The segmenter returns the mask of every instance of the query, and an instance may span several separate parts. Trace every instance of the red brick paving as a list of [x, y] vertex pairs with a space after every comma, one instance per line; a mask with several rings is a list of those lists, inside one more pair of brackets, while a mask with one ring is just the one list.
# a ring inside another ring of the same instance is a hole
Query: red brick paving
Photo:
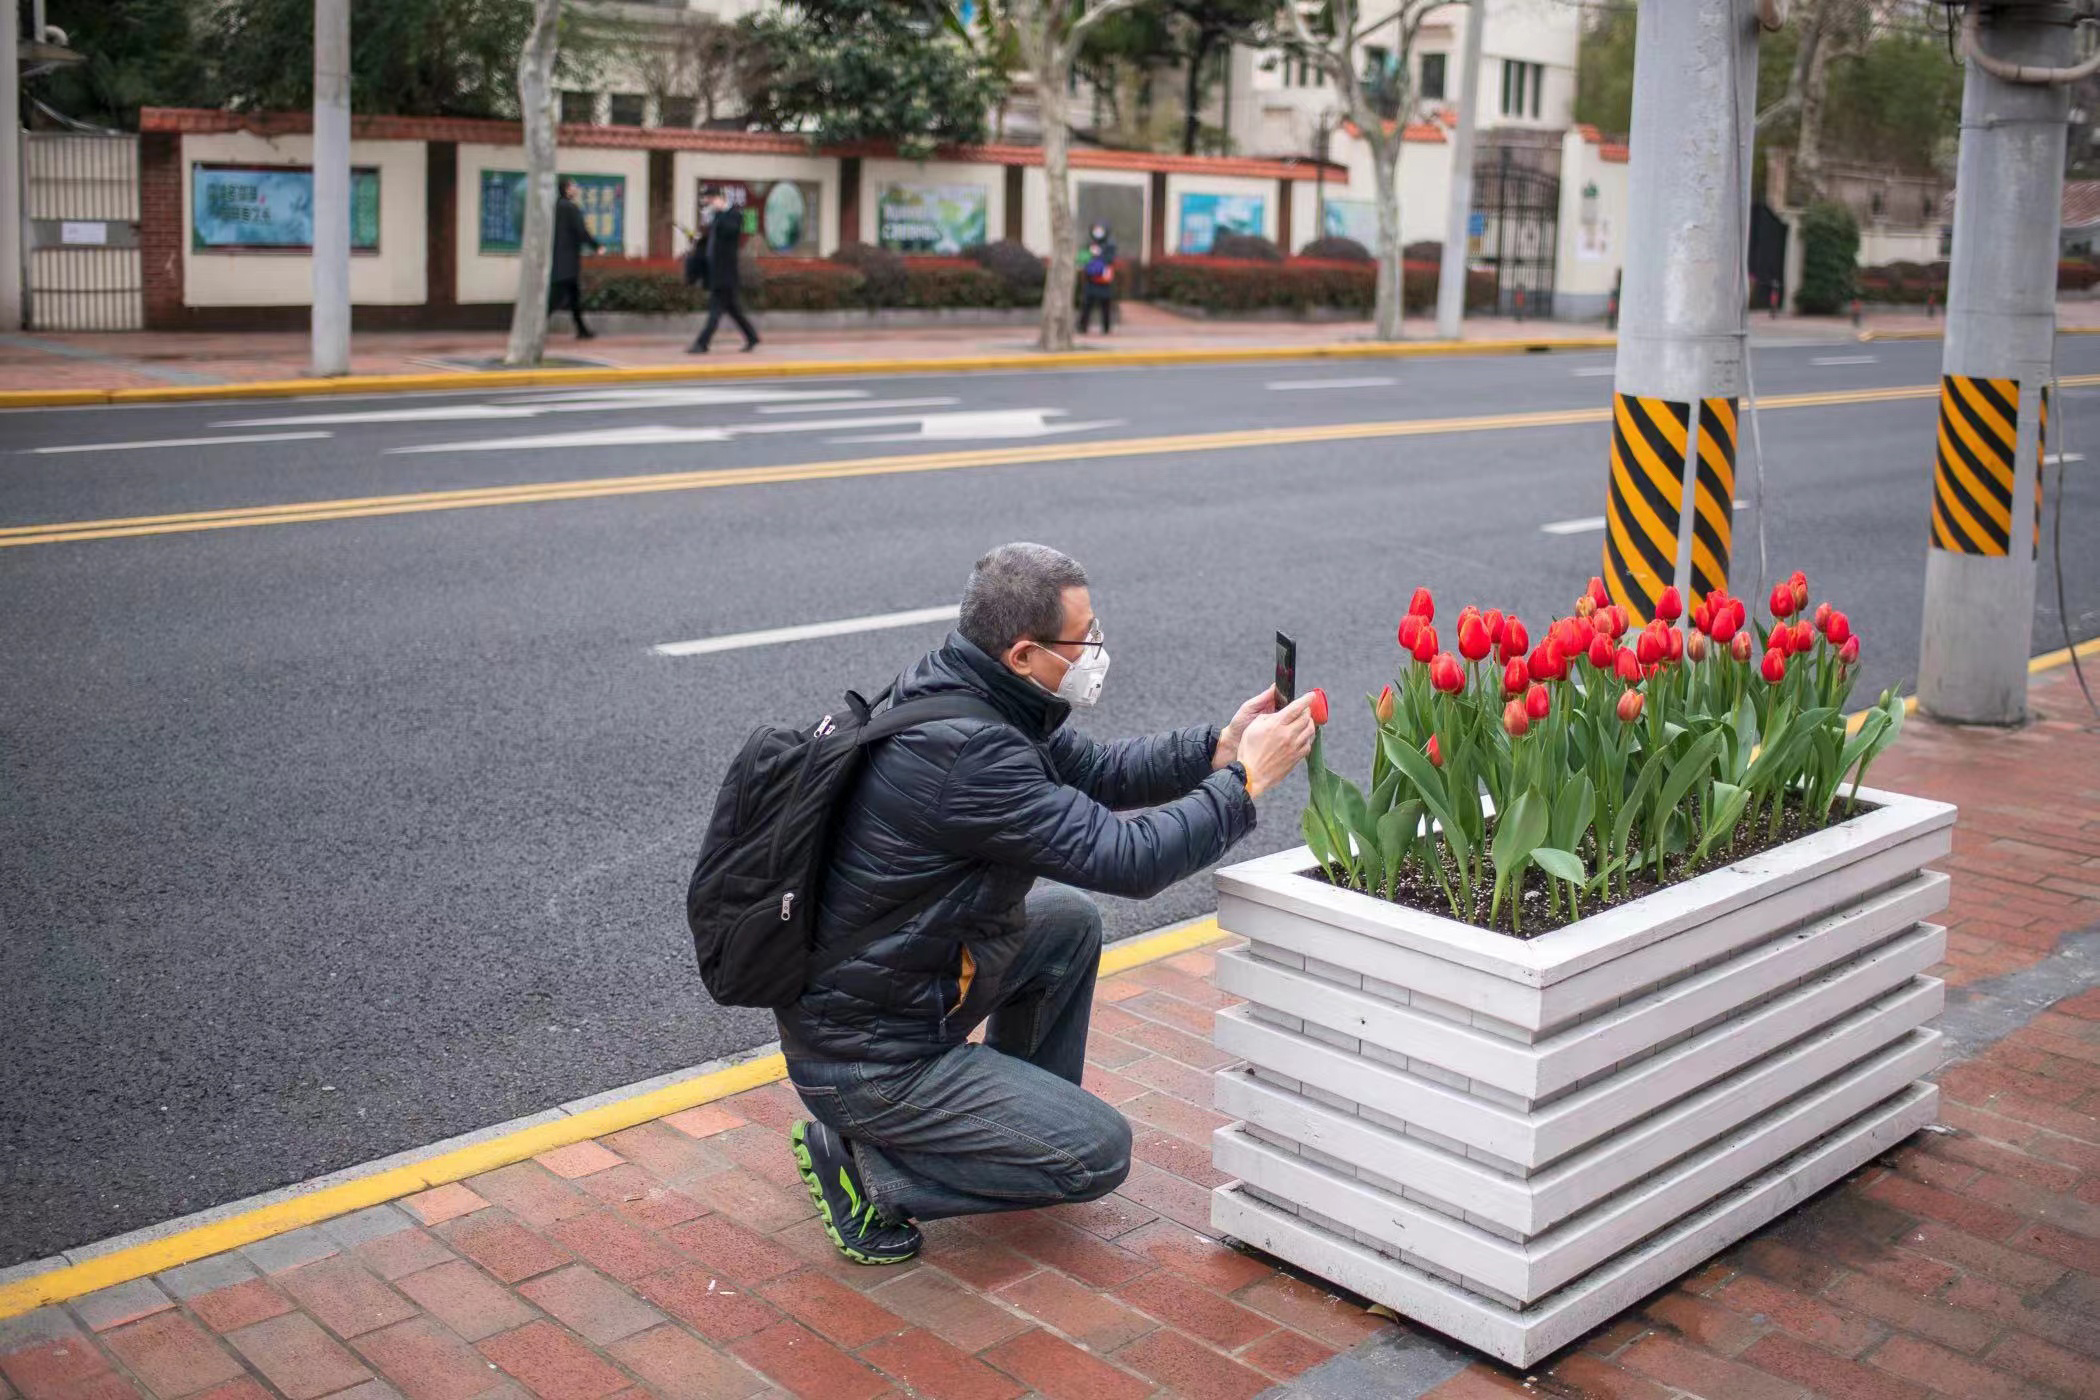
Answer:
[[[760, 1396], [1128, 1399], [1254, 1395], [1396, 1325], [1207, 1235], [1211, 1050], [1199, 1029], [1226, 999], [1207, 983], [1212, 954], [1200, 950], [1108, 979], [1099, 987], [1090, 1071], [1133, 1120], [1136, 1162], [1125, 1188], [1101, 1203], [930, 1225], [924, 1258], [893, 1270], [852, 1266], [831, 1250], [801, 1193], [781, 1137], [796, 1101], [778, 1084], [416, 1195], [401, 1203], [420, 1224], [272, 1278], [230, 1284], [101, 1335], [26, 1342], [0, 1357], [0, 1400], [238, 1400], [384, 1396], [374, 1374], [408, 1400], [598, 1399], [739, 1400]], [[1441, 1400], [1526, 1394], [1610, 1400], [1762, 1400], [2100, 1396], [2100, 989], [2079, 991], [1943, 1077], [1945, 1134], [1924, 1133], [1527, 1375], [1480, 1361], [1433, 1392]], [[1936, 972], [1958, 986], [2037, 964], [2065, 933], [2100, 922], [2100, 837], [2100, 737], [2075, 722], [2069, 678], [2058, 672], [2034, 687], [2042, 722], [2016, 735], [1913, 726], [1873, 774], [1877, 783], [1959, 802], [1948, 962]]]

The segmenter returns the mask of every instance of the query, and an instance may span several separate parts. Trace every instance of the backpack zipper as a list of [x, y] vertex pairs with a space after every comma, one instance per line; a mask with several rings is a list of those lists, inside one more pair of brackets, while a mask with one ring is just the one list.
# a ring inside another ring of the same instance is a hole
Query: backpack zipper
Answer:
[[792, 905], [796, 894], [792, 891], [787, 891], [782, 897], [780, 908], [780, 918], [782, 922], [789, 922], [791, 918]]

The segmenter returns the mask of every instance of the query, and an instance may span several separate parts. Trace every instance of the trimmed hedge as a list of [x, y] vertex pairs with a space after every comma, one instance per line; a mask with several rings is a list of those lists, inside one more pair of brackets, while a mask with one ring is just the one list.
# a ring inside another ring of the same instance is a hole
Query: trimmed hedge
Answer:
[[1311, 241], [1302, 247], [1297, 254], [1299, 258], [1319, 261], [1364, 262], [1376, 261], [1372, 251], [1356, 240], [1340, 236], [1328, 236]]
[[1888, 264], [1862, 268], [1856, 273], [1854, 281], [1857, 294], [1865, 303], [1922, 305], [1930, 298], [1943, 306], [1946, 300], [1949, 265], [1944, 261], [1927, 264], [1899, 261]]
[[[1149, 288], [1151, 299], [1224, 313], [1279, 309], [1301, 311], [1328, 309], [1370, 313], [1375, 301], [1376, 263], [1297, 259], [1276, 263], [1189, 256], [1164, 259], [1152, 267]], [[1409, 262], [1403, 264], [1402, 303], [1405, 312], [1420, 313], [1434, 307], [1439, 273], [1436, 264]], [[1485, 309], [1494, 305], [1494, 275], [1477, 271], [1468, 274], [1466, 302], [1469, 309]]]
[[2083, 260], [2061, 259], [2058, 264], [2057, 290], [2085, 291], [2100, 281], [2100, 267], [2091, 262]]
[[1046, 262], [1017, 240], [1007, 239], [964, 249], [963, 255], [1000, 279], [1014, 296], [1026, 302], [1039, 303], [1047, 274]]
[[1214, 236], [1211, 249], [1207, 256], [1223, 260], [1281, 263], [1287, 259], [1284, 251], [1274, 242], [1262, 236], [1225, 231], [1219, 231]]

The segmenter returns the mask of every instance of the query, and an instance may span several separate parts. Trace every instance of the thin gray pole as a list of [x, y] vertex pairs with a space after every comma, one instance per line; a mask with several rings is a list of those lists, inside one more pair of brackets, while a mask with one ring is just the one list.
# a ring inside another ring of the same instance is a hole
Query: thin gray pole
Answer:
[[[1746, 319], [1747, 194], [1757, 66], [1755, 0], [1640, 0], [1632, 120], [1628, 231], [1615, 378], [1615, 416], [1603, 576], [1614, 597], [1639, 617], [1651, 616], [1663, 588], [1674, 585], [1688, 598], [1725, 584], [1732, 522], [1733, 401], [1743, 392]], [[1704, 510], [1694, 496], [1700, 453], [1697, 429], [1702, 404], [1710, 404], [1729, 435], [1713, 449], [1729, 462], [1729, 470], [1707, 484]], [[1695, 521], [1706, 519], [1703, 569], [1695, 556]], [[1657, 477], [1676, 480], [1674, 499], [1658, 489]]]
[[1485, 0], [1472, 0], [1466, 12], [1466, 34], [1461, 58], [1459, 114], [1454, 140], [1446, 231], [1441, 258], [1437, 308], [1437, 332], [1440, 339], [1458, 339], [1464, 312], [1467, 261], [1466, 254], [1473, 198], [1473, 171], [1483, 34], [1486, 16]]
[[351, 201], [349, 80], [350, 28], [348, 0], [315, 0], [311, 372], [317, 376], [345, 375], [349, 370]]
[[[2036, 579], [2034, 538], [2039, 479], [2041, 392], [2053, 373], [2057, 248], [2070, 87], [2006, 81], [1984, 70], [1972, 53], [1966, 65], [1944, 350], [1940, 434], [1933, 446], [1934, 504], [1927, 566], [1918, 696], [1926, 712], [1961, 723], [2016, 724], [2024, 720]], [[1977, 41], [1990, 58], [2047, 68], [2069, 65], [2076, 47], [2069, 5], [1996, 6], [1981, 18]]]
[[11, 332], [23, 328], [23, 274], [22, 139], [19, 124], [19, 39], [20, 13], [18, 0], [0, 0], [0, 139], [0, 194], [0, 330]]

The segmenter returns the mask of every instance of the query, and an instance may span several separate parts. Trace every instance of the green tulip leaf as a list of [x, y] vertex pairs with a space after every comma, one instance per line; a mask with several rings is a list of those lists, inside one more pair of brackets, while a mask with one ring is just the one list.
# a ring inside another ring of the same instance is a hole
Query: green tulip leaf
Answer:
[[1531, 860], [1550, 876], [1579, 884], [1588, 880], [1588, 874], [1581, 860], [1569, 850], [1548, 846], [1541, 846], [1531, 851]]

